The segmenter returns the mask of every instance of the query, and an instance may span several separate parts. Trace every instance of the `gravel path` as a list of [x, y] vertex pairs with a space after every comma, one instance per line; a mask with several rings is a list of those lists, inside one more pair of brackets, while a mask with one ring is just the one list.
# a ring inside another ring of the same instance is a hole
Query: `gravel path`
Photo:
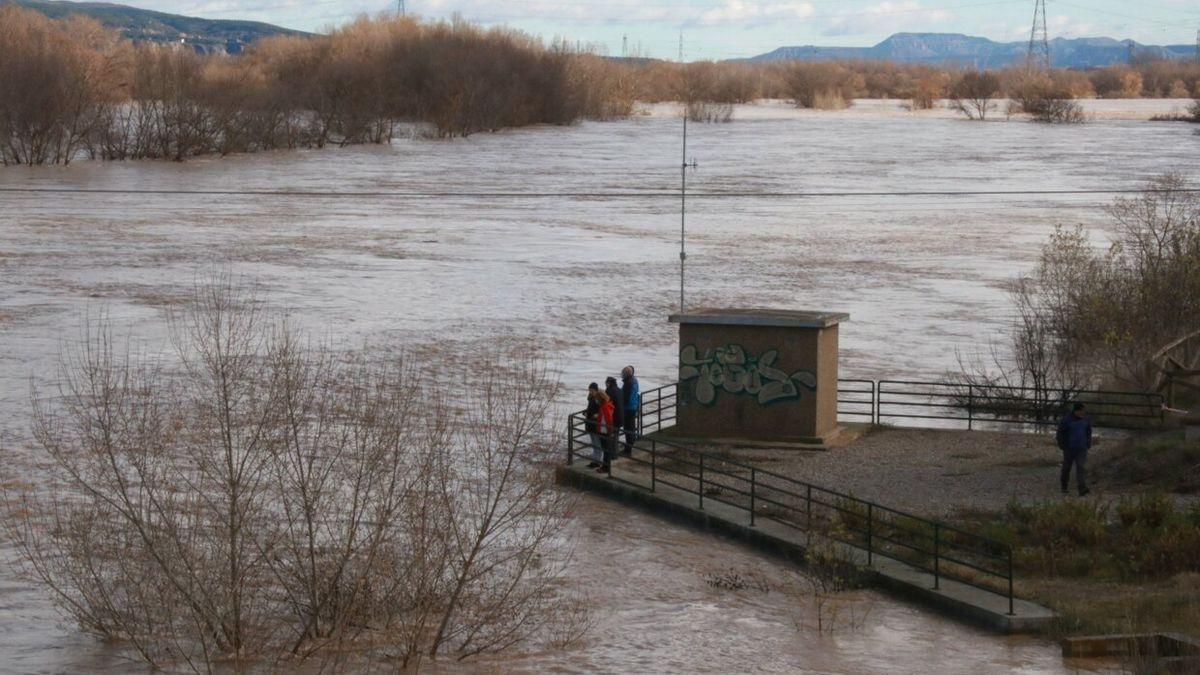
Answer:
[[[949, 516], [964, 509], [1002, 510], [1013, 498], [1025, 502], [1061, 498], [1058, 482], [1060, 454], [1050, 434], [884, 428], [875, 430], [847, 444], [822, 452], [736, 448], [707, 448], [735, 460], [902, 510], [929, 515]], [[1102, 461], [1106, 447], [1113, 448], [1119, 440], [1099, 438], [1092, 450], [1090, 464]], [[1092, 485], [1093, 495], [1105, 496], [1109, 491], [1103, 481]]]

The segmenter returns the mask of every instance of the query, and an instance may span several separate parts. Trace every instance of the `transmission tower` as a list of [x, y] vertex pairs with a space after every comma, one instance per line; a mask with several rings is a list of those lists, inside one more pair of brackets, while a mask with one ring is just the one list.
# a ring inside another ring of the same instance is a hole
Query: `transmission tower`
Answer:
[[628, 37], [626, 33], [622, 39], [622, 57], [625, 58], [629, 57], [628, 50]]
[[1052, 66], [1046, 16], [1046, 7], [1045, 0], [1035, 0], [1035, 10], [1027, 56], [1027, 65], [1032, 69], [1050, 70]]
[[406, 0], [397, 0], [397, 14], [402, 17], [406, 16]]

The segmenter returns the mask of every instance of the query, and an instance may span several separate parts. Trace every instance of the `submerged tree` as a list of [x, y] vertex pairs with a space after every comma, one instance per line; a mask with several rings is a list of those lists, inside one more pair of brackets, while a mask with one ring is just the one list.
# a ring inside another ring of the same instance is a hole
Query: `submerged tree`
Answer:
[[1036, 268], [1016, 281], [1011, 292], [1017, 313], [1011, 333], [1011, 359], [1000, 359], [989, 375], [976, 371], [973, 384], [1004, 383], [1044, 390], [1114, 385], [1143, 390], [1156, 389], [1160, 373], [1155, 361], [1163, 348], [1200, 331], [1200, 198], [1185, 178], [1172, 174], [1153, 179], [1139, 197], [1116, 199], [1107, 209], [1117, 233], [1107, 250], [1096, 248], [1083, 228], [1059, 228], [1046, 243]]
[[971, 119], [981, 121], [986, 120], [987, 115], [995, 109], [995, 98], [1001, 94], [1002, 88], [999, 76], [990, 71], [966, 71], [950, 87], [949, 94], [953, 107]]
[[444, 654], [465, 658], [535, 640], [579, 606], [559, 602], [556, 590], [562, 559], [556, 543], [570, 502], [545, 473], [550, 407], [558, 385], [536, 357], [499, 354], [458, 386], [424, 373], [410, 361], [374, 361], [368, 354], [335, 352], [264, 312], [253, 298], [225, 282], [199, 287], [190, 309], [172, 321], [178, 369], [166, 367], [116, 340], [108, 323], [93, 324], [64, 361], [60, 389], [35, 395], [35, 434], [53, 468], [43, 493], [24, 495], [8, 521], [31, 574], [53, 593], [64, 613], [89, 633], [126, 642], [151, 666], [210, 670], [217, 662], [258, 663], [352, 657], [380, 659], [405, 667]]

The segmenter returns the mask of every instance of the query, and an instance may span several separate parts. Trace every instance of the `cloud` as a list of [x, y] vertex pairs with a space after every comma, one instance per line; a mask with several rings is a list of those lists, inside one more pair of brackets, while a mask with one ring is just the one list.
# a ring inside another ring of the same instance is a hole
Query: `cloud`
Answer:
[[759, 24], [770, 21], [807, 18], [814, 13], [813, 4], [806, 2], [787, 2], [763, 4], [744, 0], [726, 0], [723, 5], [705, 11], [699, 18], [699, 23], [708, 25], [730, 23], [749, 25]]
[[[1047, 27], [1048, 37], [1052, 40], [1058, 37], [1068, 38], [1091, 37], [1106, 35], [1106, 31], [1110, 33], [1113, 26], [1104, 27], [1092, 22], [1079, 21], [1065, 15], [1047, 17]], [[1031, 26], [1028, 22], [1012, 26], [1005, 32], [1014, 40], [1028, 40], [1030, 36]]]
[[822, 34], [828, 36], [892, 33], [906, 30], [932, 31], [937, 25], [947, 23], [955, 19], [955, 14], [948, 10], [924, 7], [918, 0], [906, 0], [898, 2], [886, 1], [852, 13], [827, 17]]
[[688, 3], [645, 2], [641, 0], [612, 0], [605, 2], [570, 3], [563, 0], [524, 0], [510, 3], [494, 0], [417, 0], [411, 3], [419, 14], [444, 16], [456, 11], [468, 19], [488, 22], [533, 19], [579, 23], [599, 23], [662, 22], [677, 25], [735, 25], [748, 26], [774, 21], [803, 19], [815, 13], [813, 3], [805, 1], [724, 0]]

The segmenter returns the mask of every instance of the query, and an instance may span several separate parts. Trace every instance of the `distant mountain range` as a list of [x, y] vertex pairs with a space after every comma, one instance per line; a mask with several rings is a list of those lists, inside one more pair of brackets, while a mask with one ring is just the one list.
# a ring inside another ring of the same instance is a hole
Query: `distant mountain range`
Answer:
[[[1029, 42], [1000, 43], [985, 38], [956, 34], [932, 33], [898, 33], [872, 47], [839, 47], [801, 46], [785, 47], [745, 60], [754, 61], [801, 60], [810, 61], [849, 60], [874, 60], [934, 64], [954, 64], [979, 68], [999, 68], [1024, 62]], [[1145, 45], [1132, 41], [1120, 41], [1109, 38], [1056, 38], [1050, 42], [1052, 62], [1055, 66], [1084, 69], [1126, 63], [1132, 53], [1135, 59], [1156, 58], [1175, 59], [1196, 57], [1195, 45], [1173, 45], [1163, 46]]]
[[[118, 29], [124, 37], [137, 42], [183, 43], [200, 52], [218, 52], [237, 53], [255, 40], [275, 35], [307, 35], [300, 32], [261, 22], [198, 18], [140, 9], [124, 5], [98, 2], [70, 2], [63, 0], [0, 0], [0, 4], [11, 3], [34, 9], [54, 19], [75, 13], [93, 17], [106, 26]], [[1022, 63], [1027, 50], [1027, 42], [1000, 43], [985, 38], [943, 33], [898, 33], [871, 47], [788, 46], [741, 61], [803, 60], [808, 61], [848, 60], [871, 60], [935, 64], [951, 64], [981, 68], [997, 68]], [[1195, 45], [1156, 46], [1105, 38], [1056, 38], [1050, 43], [1054, 66], [1084, 69], [1126, 63], [1131, 54], [1137, 59], [1156, 58], [1177, 59], [1195, 57]]]
[[306, 35], [304, 33], [261, 22], [196, 18], [147, 10], [116, 4], [93, 2], [70, 2], [55, 0], [0, 0], [0, 5], [9, 2], [38, 11], [55, 19], [72, 14], [79, 14], [91, 17], [108, 27], [118, 29], [124, 37], [136, 42], [183, 43], [199, 52], [208, 53], [216, 52], [237, 53], [257, 39], [280, 35]]

